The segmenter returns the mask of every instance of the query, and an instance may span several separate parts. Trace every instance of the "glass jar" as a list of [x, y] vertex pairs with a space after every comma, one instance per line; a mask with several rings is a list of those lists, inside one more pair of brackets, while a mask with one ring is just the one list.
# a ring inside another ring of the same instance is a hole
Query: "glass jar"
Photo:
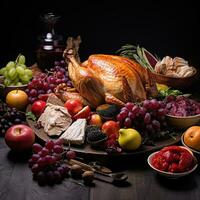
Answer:
[[44, 69], [48, 69], [54, 66], [54, 62], [58, 60], [62, 60], [63, 58], [63, 52], [65, 48], [64, 44], [63, 43], [63, 38], [61, 35], [55, 34], [55, 25], [60, 17], [52, 13], [48, 13], [43, 16], [41, 16], [42, 21], [44, 22], [47, 28], [44, 34], [39, 36], [38, 38], [39, 42], [38, 48], [36, 51], [36, 60], [39, 67], [39, 68]]

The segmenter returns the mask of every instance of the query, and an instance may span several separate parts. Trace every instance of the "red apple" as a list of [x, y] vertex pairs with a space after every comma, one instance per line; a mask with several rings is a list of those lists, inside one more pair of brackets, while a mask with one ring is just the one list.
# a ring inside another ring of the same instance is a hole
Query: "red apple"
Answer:
[[32, 129], [26, 125], [22, 124], [17, 124], [19, 125], [14, 125], [9, 128], [6, 132], [5, 137], [5, 141], [8, 146], [13, 150], [17, 151], [21, 151], [19, 152], [26, 150], [31, 149], [33, 144], [35, 140], [35, 135]]
[[118, 137], [120, 127], [118, 123], [112, 120], [111, 120], [104, 122], [101, 128], [102, 128], [102, 130], [105, 134], [109, 136], [109, 135], [114, 134], [116, 134]]
[[73, 119], [76, 119], [85, 118], [85, 119], [89, 117], [90, 115], [91, 110], [89, 106], [86, 106], [77, 113], [73, 116]]
[[78, 99], [70, 99], [66, 101], [64, 105], [65, 109], [66, 107], [70, 115], [74, 116], [76, 114], [81, 110], [83, 109], [83, 106], [80, 100]]
[[43, 113], [46, 106], [46, 102], [41, 100], [39, 100], [35, 101], [32, 105], [31, 109], [32, 113], [34, 113], [37, 117], [41, 115]]

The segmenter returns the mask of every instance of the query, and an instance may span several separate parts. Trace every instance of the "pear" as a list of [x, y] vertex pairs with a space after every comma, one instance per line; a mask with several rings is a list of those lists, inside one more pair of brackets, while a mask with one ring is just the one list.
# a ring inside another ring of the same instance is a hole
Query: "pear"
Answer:
[[141, 145], [142, 141], [142, 138], [140, 134], [137, 130], [130, 128], [126, 129], [120, 129], [119, 131], [119, 135], [118, 142], [120, 146], [121, 147], [123, 148], [121, 149], [128, 150], [134, 150], [138, 149]]

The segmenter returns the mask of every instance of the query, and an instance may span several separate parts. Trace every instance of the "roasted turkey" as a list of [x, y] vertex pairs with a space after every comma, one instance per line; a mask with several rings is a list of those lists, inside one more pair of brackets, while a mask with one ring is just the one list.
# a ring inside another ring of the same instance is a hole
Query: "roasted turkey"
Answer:
[[80, 64], [76, 60], [73, 54], [73, 50], [69, 49], [64, 51], [64, 57], [68, 64], [68, 68], [69, 76], [78, 94], [74, 92], [70, 93], [68, 92], [62, 93], [62, 99], [67, 100], [67, 98], [80, 98], [86, 104], [88, 104], [94, 108], [104, 103], [110, 103], [119, 105], [123, 105], [127, 102], [133, 102], [140, 101], [145, 99], [149, 96], [153, 96], [157, 95], [156, 85], [151, 73], [145, 68], [133, 61], [123, 57], [111, 55], [98, 54], [96, 55], [91, 55], [88, 60]]

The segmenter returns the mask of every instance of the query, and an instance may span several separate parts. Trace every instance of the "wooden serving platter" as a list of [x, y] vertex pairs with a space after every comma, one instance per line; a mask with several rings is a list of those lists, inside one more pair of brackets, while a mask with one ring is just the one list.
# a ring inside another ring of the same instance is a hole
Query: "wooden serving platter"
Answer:
[[[135, 151], [118, 153], [116, 154], [108, 154], [106, 151], [92, 148], [89, 144], [85, 144], [80, 146], [77, 146], [71, 145], [71, 149], [79, 153], [86, 154], [94, 155], [99, 156], [120, 156], [135, 155], [142, 154], [150, 152], [155, 151], [162, 148], [166, 146], [173, 145], [181, 141], [181, 136], [182, 134], [181, 133], [176, 136], [172, 138], [173, 137], [169, 137], [159, 141], [155, 142], [155, 145], [153, 146], [142, 145], [140, 148]], [[57, 139], [58, 138], [48, 136], [44, 131], [43, 128], [37, 128], [37, 123], [29, 119], [27, 119], [27, 122], [29, 126], [33, 129], [38, 138], [45, 142], [52, 139], [53, 140]], [[30, 104], [27, 108], [27, 112], [30, 111], [31, 107]], [[68, 148], [68, 144], [63, 147]]]

